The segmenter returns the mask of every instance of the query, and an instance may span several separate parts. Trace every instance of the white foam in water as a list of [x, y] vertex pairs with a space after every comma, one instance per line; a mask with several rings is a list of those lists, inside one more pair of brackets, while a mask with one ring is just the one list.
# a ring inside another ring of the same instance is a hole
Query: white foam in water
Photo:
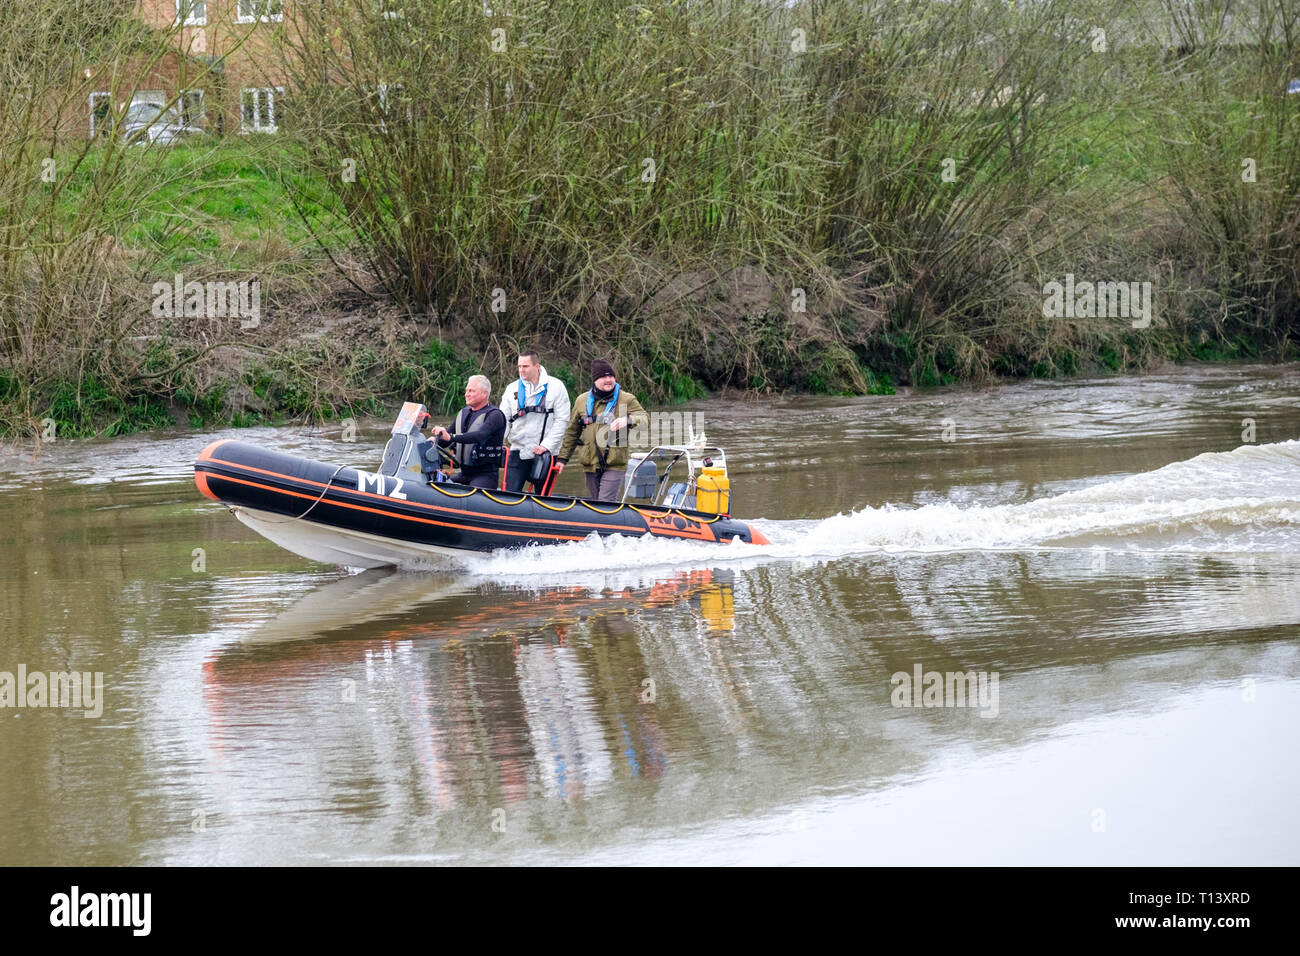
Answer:
[[768, 560], [825, 559], [863, 553], [1073, 548], [1220, 553], [1300, 552], [1300, 440], [1200, 455], [1147, 473], [1103, 481], [1091, 487], [1025, 503], [961, 507], [946, 502], [914, 508], [869, 508], [816, 521], [752, 521], [773, 542], [768, 547], [734, 543], [722, 546], [650, 537], [589, 538], [576, 543], [466, 556], [470, 570], [497, 578], [629, 568], [639, 569], [745, 565]]

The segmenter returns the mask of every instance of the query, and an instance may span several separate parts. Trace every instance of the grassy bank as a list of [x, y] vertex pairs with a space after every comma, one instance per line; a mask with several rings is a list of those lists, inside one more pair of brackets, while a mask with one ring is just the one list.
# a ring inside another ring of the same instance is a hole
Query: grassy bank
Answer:
[[[880, 0], [783, 5], [754, 1], [516, 4], [507, 18], [433, 0], [408, 0], [402, 18], [370, 19], [351, 0], [321, 0], [283, 28], [294, 97], [281, 133], [164, 150], [47, 142], [31, 119], [5, 102], [0, 133], [22, 147], [0, 162], [0, 287], [0, 433], [36, 434], [52, 419], [61, 434], [116, 433], [175, 420], [200, 425], [338, 417], [414, 398], [444, 409], [455, 403], [466, 374], [483, 368], [497, 383], [512, 377], [515, 350], [532, 345], [575, 387], [592, 357], [613, 356], [627, 385], [652, 401], [681, 400], [724, 388], [858, 394], [945, 383], [1145, 369], [1166, 361], [1295, 357], [1300, 272], [1300, 96], [1284, 92], [1300, 67], [1300, 11], [1284, 0], [1182, 5], [1080, 2], [1010, 5], [958, 0], [900, 5]], [[156, 313], [153, 282], [259, 279], [262, 309], [258, 322]], [[1065, 278], [1152, 287], [1150, 315], [1045, 315], [1046, 289]], [[29, 175], [47, 154], [62, 172], [51, 185]], [[0, 42], [0, 61], [31, 54]]]

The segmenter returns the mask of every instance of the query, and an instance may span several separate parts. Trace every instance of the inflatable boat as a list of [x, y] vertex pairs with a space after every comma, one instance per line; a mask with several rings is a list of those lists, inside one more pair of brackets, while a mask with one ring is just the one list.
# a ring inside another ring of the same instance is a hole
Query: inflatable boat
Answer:
[[313, 560], [356, 568], [402, 565], [464, 553], [578, 541], [590, 536], [654, 536], [712, 544], [737, 542], [768, 544], [762, 532], [729, 516], [729, 487], [722, 450], [698, 444], [657, 447], [632, 458], [621, 502], [611, 502], [468, 487], [448, 481], [436, 465], [436, 447], [418, 431], [428, 416], [423, 407], [408, 402], [393, 429], [380, 469], [375, 472], [298, 457], [233, 440], [215, 441], [202, 450], [194, 465], [196, 486], [203, 495], [228, 507], [241, 522], [283, 548]]

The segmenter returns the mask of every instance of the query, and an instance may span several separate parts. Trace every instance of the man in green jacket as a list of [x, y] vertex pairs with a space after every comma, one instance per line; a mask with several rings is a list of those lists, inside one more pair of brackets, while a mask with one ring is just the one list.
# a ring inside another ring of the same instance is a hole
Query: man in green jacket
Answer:
[[589, 497], [596, 500], [615, 501], [620, 499], [629, 456], [628, 445], [632, 428], [648, 426], [648, 416], [635, 396], [623, 390], [616, 380], [614, 368], [608, 360], [599, 359], [591, 364], [592, 388], [578, 397], [573, 404], [569, 423], [556, 462], [561, 472], [575, 449], [580, 446], [579, 462], [584, 470]]

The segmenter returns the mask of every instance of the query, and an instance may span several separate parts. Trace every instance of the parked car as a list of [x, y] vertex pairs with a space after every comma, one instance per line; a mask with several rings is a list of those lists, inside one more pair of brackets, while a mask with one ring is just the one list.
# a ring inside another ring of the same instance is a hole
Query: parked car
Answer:
[[169, 145], [191, 141], [205, 132], [201, 127], [187, 124], [176, 107], [147, 101], [132, 103], [128, 108], [122, 123], [122, 132], [129, 144], [148, 144]]

